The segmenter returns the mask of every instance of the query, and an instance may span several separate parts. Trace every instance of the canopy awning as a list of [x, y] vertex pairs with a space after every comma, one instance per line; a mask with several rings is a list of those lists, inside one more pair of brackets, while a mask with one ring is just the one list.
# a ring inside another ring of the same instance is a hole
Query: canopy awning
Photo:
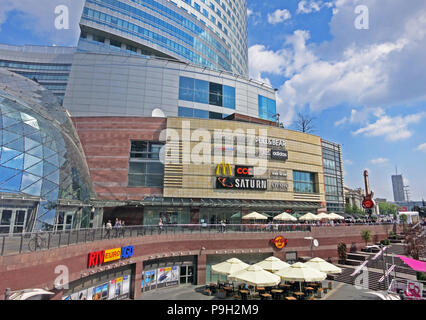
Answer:
[[405, 263], [413, 269], [413, 270], [421, 272], [426, 272], [426, 262], [413, 259], [403, 256], [398, 255], [399, 258]]

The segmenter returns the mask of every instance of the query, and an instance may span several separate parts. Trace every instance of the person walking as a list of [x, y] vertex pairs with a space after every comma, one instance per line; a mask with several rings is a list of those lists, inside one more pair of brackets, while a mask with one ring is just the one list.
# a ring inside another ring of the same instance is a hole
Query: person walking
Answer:
[[110, 235], [112, 228], [111, 220], [108, 220], [107, 224], [106, 222], [106, 233], [105, 238], [106, 236], [109, 240], [110, 236]]
[[159, 218], [159, 220], [158, 224], [159, 230], [158, 229], [159, 234], [161, 234], [163, 227], [163, 223], [162, 218]]
[[120, 234], [124, 239], [125, 229], [125, 221], [123, 220], [121, 220], [120, 227]]
[[115, 223], [114, 227], [115, 231], [115, 237], [118, 237], [119, 233], [120, 223], [120, 219], [119, 221], [117, 217]]

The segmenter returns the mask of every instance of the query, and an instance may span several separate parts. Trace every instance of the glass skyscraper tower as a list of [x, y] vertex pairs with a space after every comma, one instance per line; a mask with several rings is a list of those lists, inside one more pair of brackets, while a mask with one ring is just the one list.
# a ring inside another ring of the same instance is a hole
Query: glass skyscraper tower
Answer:
[[80, 24], [81, 32], [81, 38], [79, 44], [79, 51], [125, 51], [130, 53], [174, 59], [215, 70], [220, 70], [247, 77], [248, 73], [247, 7], [245, 0], [177, 0], [173, 1], [159, 0], [86, 0]]

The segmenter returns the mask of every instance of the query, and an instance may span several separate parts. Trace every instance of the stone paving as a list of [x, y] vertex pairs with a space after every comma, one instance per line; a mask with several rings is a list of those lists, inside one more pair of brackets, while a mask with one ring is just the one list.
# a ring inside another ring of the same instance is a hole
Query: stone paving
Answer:
[[[159, 289], [143, 293], [141, 297], [137, 300], [224, 300], [213, 296], [208, 296], [203, 294], [204, 286], [186, 285], [182, 285], [177, 287]], [[343, 283], [333, 282], [333, 289], [327, 293], [324, 297], [317, 300], [376, 300], [380, 299], [374, 295], [366, 293], [372, 290], [358, 289], [355, 286]]]

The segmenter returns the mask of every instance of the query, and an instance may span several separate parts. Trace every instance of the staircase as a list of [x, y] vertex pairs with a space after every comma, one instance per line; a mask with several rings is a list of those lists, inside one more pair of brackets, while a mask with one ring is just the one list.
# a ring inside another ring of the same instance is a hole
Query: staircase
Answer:
[[[368, 275], [368, 289], [373, 290], [387, 290], [386, 283], [386, 279], [381, 282], [379, 282], [383, 275], [383, 257], [381, 256], [374, 260], [371, 258], [377, 254], [374, 252], [356, 252], [356, 253], [347, 253], [347, 260], [345, 265], [338, 265], [342, 269], [342, 273], [334, 278], [335, 281], [341, 282], [353, 285], [355, 285], [355, 280], [364, 272], [362, 271], [352, 277], [351, 275], [356, 269], [356, 267], [367, 261]], [[404, 245], [398, 244], [392, 244], [385, 252], [385, 262], [387, 263], [386, 270], [395, 264], [395, 270], [398, 274], [398, 278], [412, 278], [416, 276], [416, 271], [410, 268], [399, 258], [395, 255], [404, 255]], [[394, 278], [395, 274], [393, 270], [388, 276], [388, 283], [389, 285]], [[362, 282], [358, 284], [362, 286]], [[361, 280], [362, 276], [358, 279]]]

